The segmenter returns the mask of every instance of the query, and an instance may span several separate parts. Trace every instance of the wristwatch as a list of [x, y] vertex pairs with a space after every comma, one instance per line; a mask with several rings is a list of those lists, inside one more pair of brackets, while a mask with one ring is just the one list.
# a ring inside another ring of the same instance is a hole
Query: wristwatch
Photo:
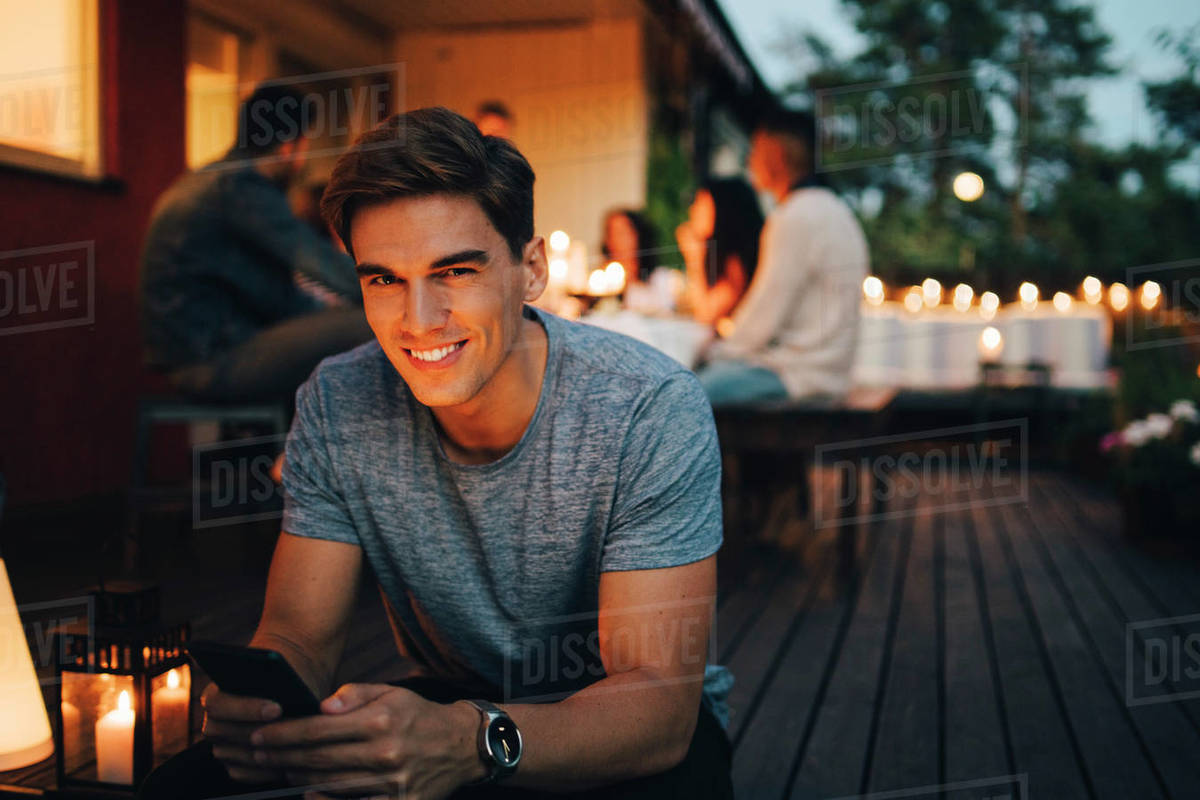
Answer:
[[489, 774], [475, 783], [488, 783], [515, 773], [523, 752], [523, 740], [517, 725], [506, 712], [487, 700], [465, 700], [481, 713], [481, 722], [477, 740], [477, 744], [480, 758], [489, 770]]

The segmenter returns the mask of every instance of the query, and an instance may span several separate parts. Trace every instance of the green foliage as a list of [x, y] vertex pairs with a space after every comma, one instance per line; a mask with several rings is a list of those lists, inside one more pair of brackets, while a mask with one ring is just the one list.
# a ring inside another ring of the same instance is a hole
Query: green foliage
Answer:
[[683, 263], [675, 244], [675, 230], [686, 218], [696, 183], [688, 156], [678, 136], [672, 136], [657, 126], [650, 134], [647, 174], [647, 201], [645, 213], [655, 231], [661, 251], [659, 262], [665, 265], [679, 265]]

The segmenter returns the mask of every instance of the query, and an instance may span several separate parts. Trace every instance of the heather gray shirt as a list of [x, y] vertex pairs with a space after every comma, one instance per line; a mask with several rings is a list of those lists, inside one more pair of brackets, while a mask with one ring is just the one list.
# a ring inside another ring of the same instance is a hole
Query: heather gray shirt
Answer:
[[[524, 313], [542, 324], [549, 338], [546, 370], [534, 416], [518, 444], [500, 459], [483, 465], [463, 465], [446, 458], [429, 408], [417, 402], [376, 341], [324, 361], [299, 390], [282, 479], [286, 496], [283, 529], [292, 534], [360, 545], [378, 579], [401, 653], [417, 662], [423, 672], [508, 700], [556, 700], [603, 677], [596, 632], [599, 578], [602, 572], [662, 568], [695, 562], [716, 553], [722, 542], [719, 452], [710, 407], [696, 378], [673, 359], [631, 338], [560, 318], [527, 306]], [[706, 667], [704, 701], [723, 723], [728, 720], [724, 699], [732, 679], [724, 667]], [[654, 634], [681, 638], [686, 656], [704, 660], [705, 641], [696, 641], [695, 623], [708, 607], [691, 603], [682, 626]], [[615, 635], [633, 635], [617, 614], [613, 622]]]

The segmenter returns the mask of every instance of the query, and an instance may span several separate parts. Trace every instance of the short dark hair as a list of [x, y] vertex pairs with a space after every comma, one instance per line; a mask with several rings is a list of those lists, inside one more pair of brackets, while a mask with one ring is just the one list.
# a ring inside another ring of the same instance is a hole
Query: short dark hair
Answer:
[[816, 137], [816, 122], [814, 116], [806, 111], [777, 108], [769, 110], [761, 116], [755, 127], [756, 131], [784, 137], [799, 146], [787, 148], [790, 166], [805, 175], [813, 175]]
[[520, 260], [524, 247], [533, 237], [533, 187], [535, 174], [527, 161], [511, 142], [499, 137], [482, 135], [472, 121], [443, 107], [431, 107], [393, 115], [359, 137], [353, 146], [335, 165], [321, 203], [322, 216], [338, 234], [351, 253], [351, 224], [355, 212], [397, 198], [449, 194], [473, 198], [506, 242], [514, 259]]
[[306, 102], [301, 94], [292, 87], [275, 84], [264, 84], [258, 86], [239, 106], [237, 120], [237, 136], [232, 151], [238, 154], [249, 157], [265, 155], [274, 151], [287, 142], [293, 142], [310, 133], [316, 118], [316, 109], [314, 104]]
[[502, 101], [496, 100], [489, 100], [481, 102], [477, 108], [476, 115], [477, 119], [487, 115], [494, 115], [511, 122], [513, 118], [512, 112]]

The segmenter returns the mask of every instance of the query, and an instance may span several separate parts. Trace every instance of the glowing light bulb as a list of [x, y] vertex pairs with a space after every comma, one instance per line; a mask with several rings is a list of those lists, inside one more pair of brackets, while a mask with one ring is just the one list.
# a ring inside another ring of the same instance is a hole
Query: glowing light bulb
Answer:
[[1039, 296], [1039, 292], [1036, 286], [1030, 282], [1023, 282], [1020, 286], [1018, 292], [1019, 297], [1022, 307], [1027, 310], [1031, 310], [1036, 307]]
[[942, 297], [942, 287], [939, 281], [933, 278], [926, 278], [921, 285], [921, 291], [924, 303], [928, 307], [934, 307], [940, 304]]
[[973, 202], [979, 199], [984, 191], [984, 181], [977, 173], [966, 171], [955, 176], [953, 183], [953, 191], [956, 197], [965, 202]]
[[1144, 309], [1149, 310], [1153, 309], [1158, 303], [1161, 297], [1161, 287], [1156, 281], [1147, 281], [1141, 286], [1140, 303]]
[[953, 295], [953, 307], [957, 310], [963, 312], [969, 310], [973, 300], [974, 294], [973, 289], [968, 285], [964, 283], [960, 283], [955, 287]]
[[1000, 303], [999, 297], [994, 292], [988, 291], [981, 295], [980, 300], [980, 308], [981, 314], [985, 320], [991, 320], [995, 315], [999, 307]]
[[920, 311], [924, 304], [920, 287], [912, 286], [904, 297], [904, 305], [907, 310], [914, 313]]
[[878, 306], [884, 301], [884, 287], [881, 279], [875, 276], [869, 276], [863, 280], [863, 291], [866, 299], [870, 304]]
[[1111, 285], [1109, 289], [1109, 301], [1113, 309], [1119, 312], [1125, 310], [1129, 304], [1131, 295], [1129, 289], [1123, 283], [1117, 282]]
[[550, 234], [549, 241], [551, 250], [557, 252], [564, 252], [570, 247], [570, 237], [565, 231], [557, 230]]

